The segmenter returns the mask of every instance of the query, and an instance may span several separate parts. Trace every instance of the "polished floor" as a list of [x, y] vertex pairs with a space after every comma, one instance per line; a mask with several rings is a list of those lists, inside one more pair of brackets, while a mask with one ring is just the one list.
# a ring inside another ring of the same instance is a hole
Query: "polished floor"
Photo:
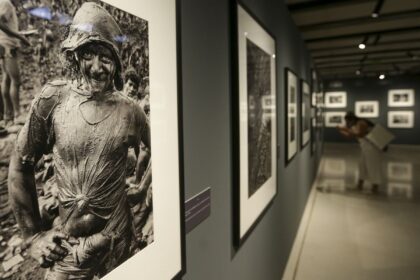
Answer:
[[378, 193], [372, 192], [370, 184], [366, 184], [363, 191], [357, 191], [356, 186], [358, 174], [357, 168], [358, 158], [360, 152], [357, 145], [345, 144], [326, 144], [315, 191], [312, 198], [313, 203], [308, 211], [307, 224], [303, 228], [304, 233], [293, 275], [293, 280], [391, 280], [420, 279], [420, 147], [393, 147], [383, 156], [382, 167], [384, 182], [381, 186]]

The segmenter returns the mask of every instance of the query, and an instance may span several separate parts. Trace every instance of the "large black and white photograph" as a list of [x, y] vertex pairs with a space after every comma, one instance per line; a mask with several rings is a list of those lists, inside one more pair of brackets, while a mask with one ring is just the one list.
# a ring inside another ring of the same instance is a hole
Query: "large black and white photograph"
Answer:
[[379, 101], [356, 101], [355, 104], [355, 112], [358, 117], [365, 118], [375, 118], [379, 117]]
[[326, 92], [325, 95], [325, 107], [328, 108], [345, 108], [347, 105], [347, 92], [341, 91], [337, 92]]
[[299, 80], [295, 73], [289, 69], [285, 68], [285, 76], [286, 86], [285, 84], [286, 92], [286, 102], [285, 100], [286, 108], [286, 133], [285, 137], [286, 141], [286, 154], [285, 156], [286, 164], [290, 162], [296, 154], [298, 150], [298, 140], [297, 142], [298, 134], [298, 117], [297, 112], [298, 86]]
[[331, 127], [344, 126], [345, 124], [345, 118], [344, 118], [346, 113], [344, 112], [325, 112], [325, 127]]
[[238, 183], [235, 187], [235, 211], [236, 215], [234, 223], [235, 231], [235, 246], [239, 247], [250, 233], [277, 192], [277, 183], [276, 164], [277, 160], [276, 117], [276, 68], [275, 41], [268, 31], [262, 27], [248, 11], [240, 5], [235, 5], [237, 16], [237, 31], [234, 35], [237, 39], [237, 49], [233, 50], [238, 62], [237, 68], [238, 84], [234, 105], [238, 114], [234, 118], [238, 120], [234, 125], [238, 131], [235, 141], [238, 151], [235, 160], [235, 177]]
[[413, 128], [414, 126], [414, 112], [412, 111], [389, 111], [388, 114], [388, 127], [391, 128]]
[[308, 83], [303, 80], [302, 79], [300, 88], [301, 104], [301, 147], [303, 147], [309, 142], [311, 134], [311, 101], [310, 88]]
[[271, 130], [272, 102], [272, 98], [270, 89], [271, 85], [270, 66], [271, 56], [247, 38], [247, 80], [248, 102], [248, 171], [249, 175], [248, 196], [252, 196], [271, 176], [272, 169], [271, 164], [272, 160], [271, 143], [272, 135]]
[[388, 106], [391, 107], [411, 107], [415, 105], [415, 93], [414, 89], [395, 89], [393, 90], [389, 90], [388, 93]]
[[[132, 268], [141, 267], [144, 277], [150, 279], [169, 279], [183, 272], [181, 194], [177, 112], [176, 21], [175, 3], [161, 0], [153, 2], [140, 0], [133, 9], [128, 1], [70, 0], [36, 1], [0, 0], [0, 16], [5, 22], [0, 23], [0, 49], [2, 69], [0, 129], [0, 183], [1, 261], [0, 274], [3, 279], [98, 279], [110, 274], [118, 278], [133, 279]], [[164, 272], [150, 269], [161, 265], [164, 261], [171, 268]], [[162, 99], [171, 104], [164, 111], [157, 105]], [[167, 53], [162, 56], [160, 44], [166, 44]], [[172, 127], [170, 137], [162, 124]], [[169, 90], [163, 91], [156, 84], [165, 84]], [[165, 19], [158, 19], [159, 12], [167, 15]], [[166, 195], [172, 195], [173, 201], [167, 203]], [[172, 149], [165, 157], [161, 153]], [[168, 138], [163, 141], [159, 139], [163, 135]]]

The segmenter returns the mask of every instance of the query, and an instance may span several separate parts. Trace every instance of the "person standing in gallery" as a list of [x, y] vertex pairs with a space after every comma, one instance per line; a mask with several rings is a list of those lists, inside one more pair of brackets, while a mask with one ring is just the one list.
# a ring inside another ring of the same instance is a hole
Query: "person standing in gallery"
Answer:
[[[126, 260], [131, 255], [130, 248], [133, 237], [131, 215], [129, 205], [137, 202], [133, 195], [126, 193], [126, 171], [128, 148], [139, 147], [141, 142], [150, 149], [150, 129], [149, 122], [143, 110], [121, 92], [123, 88], [122, 67], [120, 56], [121, 42], [114, 38], [121, 38], [122, 33], [116, 21], [104, 8], [93, 2], [88, 2], [83, 4], [77, 12], [61, 45], [61, 53], [65, 67], [71, 75], [68, 79], [49, 82], [35, 99], [31, 107], [28, 120], [18, 134], [16, 147], [10, 163], [8, 181], [10, 203], [30, 254], [43, 267], [48, 268], [45, 279], [50, 280], [67, 280], [71, 279], [88, 280], [105, 275]], [[51, 229], [44, 229], [40, 216], [34, 174], [34, 166], [44, 155], [51, 153], [54, 161], [54, 174], [58, 190], [59, 216]]]
[[372, 185], [372, 191], [377, 193], [382, 180], [382, 172], [381, 163], [382, 151], [366, 139], [366, 135], [373, 129], [374, 125], [371, 121], [357, 117], [353, 112], [347, 112], [345, 118], [346, 126], [341, 127], [337, 127], [340, 133], [345, 137], [357, 139], [361, 149], [361, 154], [359, 162], [359, 179], [357, 189], [362, 190], [365, 181], [369, 181]]
[[[14, 122], [18, 122], [20, 114], [19, 96], [20, 80], [20, 74], [18, 62], [18, 51], [21, 43], [27, 46], [31, 45], [25, 37], [18, 33], [18, 20], [15, 7], [10, 0], [0, 0], [0, 57], [2, 73], [2, 78], [1, 91], [3, 106], [2, 110], [4, 126], [8, 126]], [[17, 0], [13, 0], [16, 5]]]

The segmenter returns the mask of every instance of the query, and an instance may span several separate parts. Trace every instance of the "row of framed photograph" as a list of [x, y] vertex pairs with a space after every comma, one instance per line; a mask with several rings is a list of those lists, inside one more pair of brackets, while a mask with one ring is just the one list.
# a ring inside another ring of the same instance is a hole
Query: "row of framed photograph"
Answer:
[[[414, 111], [388, 111], [388, 120], [387, 124], [388, 128], [414, 128]], [[331, 127], [342, 126], [346, 124], [344, 118], [347, 112], [336, 112], [330, 111], [332, 112], [325, 112], [325, 127]]]
[[[415, 105], [415, 93], [414, 89], [394, 89], [388, 91], [388, 107], [411, 107]], [[334, 92], [325, 92], [325, 108], [343, 108], [347, 107], [347, 91], [336, 91]], [[372, 102], [374, 101], [369, 101]]]

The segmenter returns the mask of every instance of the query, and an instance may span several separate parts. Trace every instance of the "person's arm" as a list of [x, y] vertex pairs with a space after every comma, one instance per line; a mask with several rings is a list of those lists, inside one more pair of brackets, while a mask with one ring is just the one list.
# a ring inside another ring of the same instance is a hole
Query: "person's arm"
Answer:
[[347, 138], [353, 138], [355, 137], [351, 130], [352, 129], [346, 128], [348, 127], [337, 126], [337, 128], [340, 134]]
[[34, 166], [47, 150], [47, 129], [46, 121], [55, 105], [53, 102], [44, 104], [41, 98], [37, 97], [30, 110], [30, 118], [22, 128], [17, 137], [15, 150], [12, 156], [9, 167], [8, 182], [9, 200], [19, 226], [25, 240], [25, 244], [29, 249], [31, 256], [39, 262], [42, 267], [49, 267], [56, 261], [63, 259], [68, 252], [61, 246], [61, 240], [68, 239], [68, 236], [54, 229], [47, 231], [43, 231], [41, 218], [38, 206], [38, 199], [36, 189], [34, 173]]
[[10, 29], [4, 22], [6, 22], [4, 15], [0, 17], [0, 30], [7, 34], [9, 36], [19, 39], [24, 45], [29, 46], [30, 46], [30, 42], [22, 35]]

